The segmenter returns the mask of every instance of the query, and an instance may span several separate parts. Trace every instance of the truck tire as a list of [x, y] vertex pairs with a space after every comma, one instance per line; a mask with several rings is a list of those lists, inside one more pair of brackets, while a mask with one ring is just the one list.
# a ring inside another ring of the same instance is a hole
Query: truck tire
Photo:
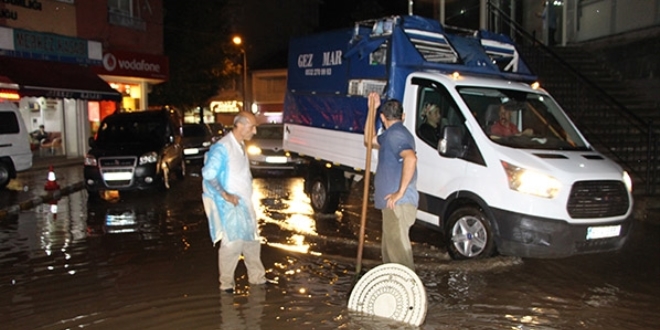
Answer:
[[318, 213], [334, 213], [338, 209], [339, 203], [339, 192], [329, 192], [329, 188], [327, 182], [323, 177], [318, 176], [312, 179], [310, 193], [309, 192], [311, 205], [314, 211]]
[[0, 189], [4, 189], [8, 184], [11, 178], [9, 166], [0, 160]]
[[492, 231], [490, 224], [485, 214], [480, 208], [473, 206], [468, 206], [460, 208], [450, 215], [445, 232], [448, 237], [447, 242], [447, 250], [452, 259], [457, 260], [487, 258], [494, 254], [494, 243]]

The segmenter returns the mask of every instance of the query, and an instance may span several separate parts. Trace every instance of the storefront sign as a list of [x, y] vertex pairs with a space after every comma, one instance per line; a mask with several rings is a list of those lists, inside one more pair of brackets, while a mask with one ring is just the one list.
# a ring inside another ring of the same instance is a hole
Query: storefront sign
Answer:
[[127, 76], [134, 77], [152, 78], [162, 80], [167, 80], [169, 76], [169, 65], [168, 58], [163, 56], [137, 53], [115, 51], [105, 53], [103, 57], [103, 67], [93, 67], [94, 72], [101, 75]]
[[87, 58], [88, 56], [87, 40], [51, 34], [40, 33], [17, 29], [14, 29], [14, 46], [16, 51], [23, 51], [32, 53], [61, 55], [74, 57]]

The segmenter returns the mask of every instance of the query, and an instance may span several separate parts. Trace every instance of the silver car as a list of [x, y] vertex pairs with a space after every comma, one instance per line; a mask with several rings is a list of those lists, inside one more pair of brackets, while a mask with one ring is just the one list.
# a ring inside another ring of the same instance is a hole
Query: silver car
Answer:
[[257, 133], [252, 139], [246, 142], [246, 146], [250, 162], [250, 166], [253, 171], [280, 171], [285, 170], [296, 171], [306, 162], [302, 159], [297, 157], [292, 157], [291, 154], [283, 149], [283, 124], [262, 124], [257, 127]]

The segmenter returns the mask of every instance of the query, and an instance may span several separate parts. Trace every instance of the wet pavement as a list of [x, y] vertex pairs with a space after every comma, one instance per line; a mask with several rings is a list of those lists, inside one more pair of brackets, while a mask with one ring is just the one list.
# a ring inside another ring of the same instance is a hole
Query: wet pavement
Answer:
[[[351, 196], [344, 202], [342, 211], [332, 215], [314, 215], [302, 188], [302, 179], [293, 177], [255, 178], [254, 185], [263, 242], [262, 257], [270, 278], [277, 282], [266, 286], [249, 286], [243, 265], [238, 268], [236, 294], [228, 295], [218, 291], [216, 250], [212, 247], [205, 218], [199, 197], [201, 181], [198, 170], [190, 169], [187, 178], [165, 193], [141, 192], [122, 194], [120, 199], [90, 203], [84, 190], [73, 189], [58, 200], [56, 214], [47, 202], [5, 217], [0, 222], [0, 322], [6, 329], [119, 329], [278, 329], [285, 328], [324, 329], [408, 329], [412, 327], [391, 321], [359, 316], [348, 311], [347, 302], [357, 277], [355, 261], [361, 204], [359, 197]], [[411, 232], [418, 275], [424, 284], [427, 297], [427, 315], [421, 329], [654, 329], [660, 322], [660, 226], [638, 220], [627, 245], [620, 252], [580, 256], [554, 260], [503, 257], [463, 262], [451, 261], [443, 250], [443, 235], [415, 225]], [[370, 208], [367, 220], [364, 271], [379, 265], [379, 214]], [[43, 194], [47, 169], [20, 177], [29, 190], [11, 190], [1, 201], [17, 201]], [[81, 167], [75, 166], [54, 166], [59, 185], [67, 187], [81, 180]]]

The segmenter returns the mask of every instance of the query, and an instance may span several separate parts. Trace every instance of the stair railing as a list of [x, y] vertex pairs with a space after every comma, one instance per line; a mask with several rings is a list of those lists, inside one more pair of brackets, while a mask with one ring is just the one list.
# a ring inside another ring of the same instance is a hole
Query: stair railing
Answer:
[[525, 62], [537, 76], [545, 89], [549, 91], [589, 140], [597, 149], [616, 161], [634, 177], [644, 183], [645, 194], [655, 194], [658, 181], [658, 140], [653, 128], [652, 122], [646, 122], [573, 67], [550, 48], [537, 39], [499, 8], [488, 1], [489, 16], [498, 18], [503, 27], [490, 27], [495, 31], [510, 31], [515, 34], [510, 36], [520, 49]]

